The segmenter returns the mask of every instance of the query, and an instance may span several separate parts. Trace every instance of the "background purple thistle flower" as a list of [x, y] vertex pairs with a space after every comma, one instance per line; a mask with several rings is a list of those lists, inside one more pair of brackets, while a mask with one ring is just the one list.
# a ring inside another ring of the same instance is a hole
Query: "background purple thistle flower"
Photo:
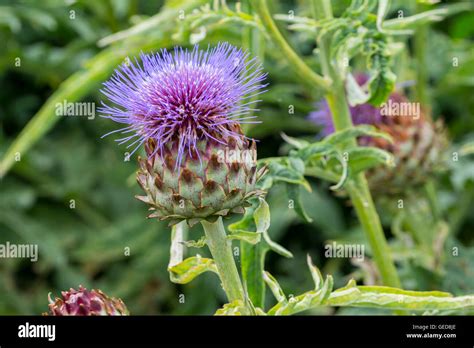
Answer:
[[[382, 122], [383, 118], [380, 107], [376, 107], [368, 103], [353, 106], [349, 106], [351, 117], [354, 125], [369, 124], [373, 125]], [[316, 111], [311, 112], [308, 116], [309, 120], [322, 127], [320, 134], [322, 138], [335, 132], [332, 116], [329, 106], [326, 100], [323, 100], [316, 103]], [[365, 74], [355, 74], [355, 79], [360, 86], [364, 85], [368, 81], [369, 76]], [[390, 95], [389, 99], [398, 100], [401, 96], [395, 92]]]
[[155, 152], [161, 152], [168, 143], [178, 143], [178, 157], [176, 168], [180, 165], [184, 154], [188, 152], [191, 156], [195, 153], [199, 156], [196, 142], [205, 139], [225, 144], [226, 140], [232, 138], [239, 142], [245, 138], [238, 126], [244, 123], [256, 123], [256, 116], [248, 115], [254, 110], [251, 105], [259, 100], [248, 100], [261, 93], [264, 86], [262, 82], [266, 75], [262, 73], [262, 67], [256, 58], [249, 58], [249, 54], [226, 43], [220, 43], [215, 47], [202, 50], [196, 45], [192, 51], [176, 47], [173, 53], [163, 50], [155, 54], [140, 54], [141, 64], [136, 58], [134, 63], [124, 64], [117, 69], [112, 77], [104, 84], [105, 88], [101, 91], [114, 105], [105, 104], [99, 109], [101, 116], [128, 126], [105, 135], [119, 132], [125, 136], [116, 140], [120, 144], [129, 143], [127, 147], [136, 146], [132, 154], [149, 138], [155, 139], [157, 146]]

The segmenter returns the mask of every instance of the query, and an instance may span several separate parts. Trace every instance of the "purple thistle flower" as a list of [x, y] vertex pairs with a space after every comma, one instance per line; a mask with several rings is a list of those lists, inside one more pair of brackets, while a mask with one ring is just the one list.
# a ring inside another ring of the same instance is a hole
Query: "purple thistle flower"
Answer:
[[[374, 125], [383, 122], [383, 118], [380, 107], [376, 107], [368, 103], [353, 106], [349, 106], [349, 108], [352, 119], [354, 125], [369, 124]], [[322, 127], [320, 134], [322, 138], [335, 132], [332, 116], [329, 106], [326, 100], [322, 100], [315, 104], [317, 110], [312, 112], [307, 116], [309, 120]], [[365, 74], [357, 74], [354, 76], [357, 83], [361, 86], [368, 82], [369, 76]], [[401, 98], [400, 94], [395, 92], [390, 95], [389, 99], [397, 101]]]
[[220, 43], [215, 47], [200, 51], [197, 44], [192, 51], [176, 47], [173, 54], [164, 49], [160, 53], [140, 55], [141, 63], [135, 58], [135, 63], [123, 64], [105, 84], [102, 92], [114, 105], [104, 105], [100, 108], [101, 116], [126, 125], [124, 128], [110, 132], [104, 136], [117, 132], [124, 134], [123, 138], [115, 140], [120, 144], [129, 143], [127, 148], [137, 145], [132, 154], [148, 139], [154, 139], [157, 145], [155, 151], [150, 157], [158, 152], [163, 153], [163, 149], [171, 143], [178, 143], [177, 169], [186, 153], [199, 155], [197, 144], [199, 140], [210, 140], [226, 145], [225, 139], [233, 139], [240, 143], [246, 138], [240, 131], [239, 124], [250, 123], [258, 123], [250, 113], [257, 110], [251, 107], [257, 101], [252, 98], [263, 92], [262, 88], [266, 86], [262, 82], [267, 74], [262, 74], [262, 67], [256, 58], [250, 58], [248, 53], [234, 47], [227, 43]]

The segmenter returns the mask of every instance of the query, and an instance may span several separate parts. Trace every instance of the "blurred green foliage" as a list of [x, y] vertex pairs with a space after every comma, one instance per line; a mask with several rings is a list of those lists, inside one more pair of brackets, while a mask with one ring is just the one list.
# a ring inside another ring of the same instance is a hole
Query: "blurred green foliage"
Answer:
[[[242, 47], [242, 32], [248, 21], [231, 13], [193, 26], [179, 16], [192, 14], [192, 9], [208, 3], [204, 0], [178, 1], [113, 0], [95, 1], [16, 1], [0, 0], [0, 160], [0, 172], [7, 171], [6, 163], [15, 164], [0, 181], [0, 242], [39, 244], [40, 256], [36, 263], [20, 259], [0, 259], [0, 314], [39, 314], [47, 309], [47, 294], [81, 285], [101, 289], [112, 296], [121, 297], [133, 314], [211, 314], [226, 301], [216, 276], [208, 272], [185, 286], [170, 283], [167, 269], [171, 229], [162, 223], [145, 219], [146, 207], [133, 197], [140, 192], [132, 176], [137, 167], [135, 155], [127, 161], [124, 147], [118, 148], [112, 139], [100, 137], [116, 127], [101, 117], [54, 117], [55, 102], [83, 100], [100, 104], [100, 85], [126, 57], [132, 58], [142, 51], [153, 51], [178, 45], [190, 46], [192, 41], [203, 40], [202, 45], [226, 40]], [[312, 193], [302, 192], [303, 205], [312, 222], [305, 223], [288, 205], [284, 185], [276, 185], [267, 197], [271, 212], [270, 237], [293, 253], [294, 258], [284, 258], [274, 253], [268, 253], [265, 266], [277, 279], [285, 293], [302, 293], [312, 286], [306, 267], [306, 255], [310, 254], [318, 267], [334, 276], [336, 287], [343, 286], [351, 276], [370, 284], [377, 276], [370, 261], [356, 266], [344, 259], [324, 258], [324, 244], [329, 241], [365, 243], [362, 231], [346, 199], [332, 195], [328, 183], [312, 180]], [[434, 199], [439, 207], [440, 219], [447, 222], [449, 233], [436, 256], [436, 268], [421, 260], [427, 256], [423, 245], [413, 246], [404, 242], [403, 235], [392, 234], [393, 213], [378, 202], [387, 233], [391, 238], [404, 287], [419, 290], [444, 290], [459, 295], [474, 292], [474, 156], [467, 155], [452, 163], [452, 169], [438, 182]], [[454, 150], [474, 138], [474, 77], [473, 12], [464, 12], [429, 27], [426, 49], [428, 78], [427, 87], [434, 117], [443, 117], [449, 130]], [[259, 158], [284, 155], [287, 149], [279, 134], [314, 137], [318, 129], [305, 119], [320, 95], [299, 82], [277, 51], [268, 45], [264, 51], [264, 66], [269, 75], [269, 91], [261, 96], [259, 116], [263, 123], [248, 129], [248, 135], [259, 139]], [[311, 67], [318, 68], [318, 62], [313, 59], [314, 39], [309, 32], [285, 30], [286, 23], [278, 22], [288, 39]], [[394, 67], [400, 81], [416, 80], [413, 40], [401, 37], [406, 46]], [[274, 2], [273, 13], [311, 16], [309, 0]], [[409, 14], [417, 10], [405, 1], [393, 1], [388, 18], [395, 17], [400, 9]], [[203, 232], [198, 225], [190, 230], [189, 239], [198, 240]], [[335, 12], [341, 12], [350, 1], [335, 1]], [[374, 313], [374, 310], [344, 309], [340, 313]], [[29, 124], [25, 138], [18, 136], [36, 113], [35, 121]], [[9, 160], [18, 150], [22, 159], [18, 162]], [[186, 303], [180, 303], [179, 294], [184, 294]], [[204, 18], [205, 8], [195, 18]], [[437, 233], [436, 226], [426, 233]], [[329, 314], [329, 309], [318, 313]]]

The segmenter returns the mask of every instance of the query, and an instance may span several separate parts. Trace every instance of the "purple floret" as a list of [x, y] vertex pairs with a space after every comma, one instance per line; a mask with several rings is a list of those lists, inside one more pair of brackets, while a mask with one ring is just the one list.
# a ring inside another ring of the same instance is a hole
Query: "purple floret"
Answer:
[[[354, 125], [369, 124], [375, 124], [380, 122], [382, 118], [379, 106], [375, 107], [369, 104], [360, 104], [349, 108]], [[329, 106], [326, 100], [316, 103], [317, 111], [314, 111], [309, 114], [308, 119], [312, 121], [316, 124], [322, 127], [320, 134], [323, 136], [331, 135], [335, 130]]]
[[134, 63], [124, 64], [117, 69], [112, 77], [104, 84], [105, 88], [101, 91], [114, 105], [102, 104], [100, 111], [103, 117], [112, 119], [127, 126], [104, 135], [120, 132], [124, 137], [116, 140], [120, 144], [129, 143], [127, 148], [135, 146], [134, 152], [149, 138], [155, 139], [157, 145], [155, 152], [160, 152], [170, 143], [178, 143], [178, 159], [176, 165], [178, 167], [186, 150], [192, 155], [197, 149], [197, 141], [208, 139], [227, 145], [224, 139], [232, 138], [240, 142], [244, 137], [237, 126], [244, 123], [256, 123], [252, 105], [257, 102], [253, 97], [261, 93], [265, 76], [262, 72], [262, 67], [256, 58], [250, 58], [248, 53], [234, 47], [227, 43], [220, 43], [214, 47], [201, 51], [197, 45], [191, 51], [176, 47], [173, 53], [163, 50], [159, 53], [140, 55], [140, 63], [136, 58]]
[[[354, 125], [369, 124], [373, 125], [382, 122], [381, 108], [366, 103], [354, 106], [350, 106], [349, 108], [352, 119]], [[311, 112], [308, 116], [309, 120], [322, 127], [320, 134], [323, 137], [332, 134], [335, 130], [330, 109], [326, 100], [323, 100], [316, 103], [316, 111]], [[360, 86], [363, 86], [369, 79], [368, 75], [362, 74], [355, 74], [355, 79]], [[398, 99], [398, 94], [394, 91], [388, 99]]]

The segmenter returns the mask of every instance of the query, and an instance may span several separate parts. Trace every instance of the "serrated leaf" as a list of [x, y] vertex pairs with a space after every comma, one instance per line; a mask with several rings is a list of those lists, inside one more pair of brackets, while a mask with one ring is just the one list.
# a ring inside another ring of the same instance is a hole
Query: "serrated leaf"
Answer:
[[288, 301], [282, 301], [280, 302], [268, 311], [268, 315], [289, 315], [297, 313], [319, 306], [323, 305], [327, 300], [331, 294], [333, 287], [333, 281], [332, 276], [328, 275], [326, 279], [321, 288], [317, 290], [309, 291], [301, 295], [288, 299]]
[[215, 266], [214, 260], [207, 258], [203, 258], [198, 255], [194, 257], [190, 257], [186, 259], [180, 263], [170, 267], [168, 269], [170, 273], [170, 278], [172, 282], [179, 284], [184, 284], [188, 283], [201, 274], [205, 272], [210, 271], [218, 274], [216, 264]]

